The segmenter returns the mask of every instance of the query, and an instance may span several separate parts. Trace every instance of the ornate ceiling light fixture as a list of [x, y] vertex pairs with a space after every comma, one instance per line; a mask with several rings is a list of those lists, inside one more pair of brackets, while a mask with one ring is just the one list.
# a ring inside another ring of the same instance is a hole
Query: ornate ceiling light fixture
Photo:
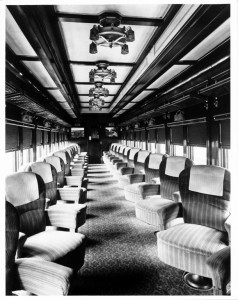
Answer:
[[89, 109], [90, 111], [95, 110], [101, 111], [102, 109], [103, 104], [104, 106], [104, 100], [99, 97], [99, 95], [94, 95], [94, 98], [90, 99], [89, 102], [89, 107], [90, 105]]
[[100, 97], [100, 95], [106, 97], [109, 95], [109, 90], [101, 86], [104, 84], [101, 82], [96, 82], [95, 84], [95, 88], [91, 88], [89, 91], [89, 96], [92, 97], [95, 95], [99, 95]]
[[128, 54], [129, 50], [127, 42], [133, 42], [135, 39], [135, 35], [133, 31], [129, 25], [127, 28], [123, 27], [118, 27], [121, 23], [121, 16], [118, 14], [113, 12], [103, 13], [103, 14], [99, 16], [99, 25], [94, 25], [90, 32], [90, 40], [92, 40], [89, 51], [93, 54], [97, 53], [97, 46], [103, 46], [111, 48], [117, 46], [121, 46], [121, 54]]
[[90, 83], [94, 83], [95, 81], [99, 81], [110, 80], [111, 83], [115, 83], [115, 79], [117, 76], [115, 70], [108, 69], [106, 68], [110, 65], [106, 62], [100, 62], [95, 65], [99, 68], [97, 69], [91, 69], [91, 71], [89, 73], [89, 79]]

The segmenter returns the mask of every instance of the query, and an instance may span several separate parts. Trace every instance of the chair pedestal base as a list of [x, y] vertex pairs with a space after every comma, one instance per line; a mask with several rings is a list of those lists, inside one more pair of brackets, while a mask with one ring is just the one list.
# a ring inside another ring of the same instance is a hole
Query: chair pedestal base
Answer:
[[190, 287], [197, 290], [208, 290], [212, 288], [212, 279], [205, 277], [190, 273], [185, 272], [183, 275], [184, 282]]

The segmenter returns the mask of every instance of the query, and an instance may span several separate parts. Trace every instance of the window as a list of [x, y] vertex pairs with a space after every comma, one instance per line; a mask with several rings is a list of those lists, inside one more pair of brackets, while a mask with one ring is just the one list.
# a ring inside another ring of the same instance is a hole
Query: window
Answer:
[[156, 153], [156, 143], [148, 143], [148, 151], [150, 151], [152, 153]]
[[23, 152], [23, 165], [27, 164], [28, 163], [33, 161], [33, 149], [31, 148], [27, 149], [24, 149]]
[[140, 149], [145, 150], [146, 150], [146, 142], [141, 142], [140, 145]]
[[207, 151], [206, 147], [190, 146], [190, 159], [192, 159], [194, 163], [194, 164], [199, 165], [206, 165], [207, 163]]
[[174, 145], [174, 155], [177, 156], [183, 156], [184, 155], [183, 152], [183, 146], [179, 145]]
[[218, 156], [219, 154], [218, 158], [218, 162], [219, 166], [229, 169], [230, 165], [231, 157], [231, 153], [230, 149], [228, 149], [220, 148], [219, 151]]
[[4, 162], [4, 171], [5, 175], [8, 175], [12, 173], [17, 171], [17, 155], [16, 153], [20, 151], [12, 151], [14, 152], [9, 152], [5, 153]]
[[165, 144], [156, 144], [156, 153], [166, 154], [164, 153], [166, 153]]

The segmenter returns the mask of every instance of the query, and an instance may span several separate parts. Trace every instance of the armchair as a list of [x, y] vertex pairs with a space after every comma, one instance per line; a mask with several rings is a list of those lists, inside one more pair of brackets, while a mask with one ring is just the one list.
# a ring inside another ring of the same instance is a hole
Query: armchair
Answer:
[[[86, 217], [86, 211], [87, 207], [84, 203], [86, 202], [86, 190], [83, 188], [76, 188], [66, 187], [57, 189], [57, 172], [55, 168], [51, 165], [47, 163], [41, 162], [36, 162], [28, 165], [25, 171], [33, 172], [41, 176], [44, 182], [46, 194], [46, 198], [49, 199], [49, 202], [46, 209], [49, 219], [50, 225], [57, 227], [61, 227], [70, 229], [72, 231], [77, 231], [79, 227], [85, 223]], [[76, 204], [65, 204], [65, 202], [73, 202]], [[61, 190], [65, 191], [61, 194]], [[56, 200], [60, 198], [63, 200]]]
[[[6, 231], [6, 244], [5, 242], [6, 250], [6, 295], [17, 294], [17, 291], [24, 290], [29, 294], [40, 295], [66, 295], [69, 293], [71, 280], [73, 279], [73, 270], [67, 267], [51, 262], [39, 260], [34, 260], [26, 258], [17, 258], [16, 253], [19, 246], [19, 242], [18, 238], [19, 234], [19, 217], [16, 208], [10, 203], [6, 201], [6, 219], [5, 217], [6, 225], [5, 229]], [[43, 285], [45, 289], [41, 289]]]
[[150, 154], [149, 159], [147, 164], [145, 164], [145, 174], [133, 174], [128, 176], [129, 178], [130, 184], [125, 186], [124, 189], [125, 193], [125, 197], [127, 200], [135, 202], [140, 199], [142, 200], [143, 199], [139, 189], [139, 186], [145, 185], [148, 183], [152, 183], [153, 178], [159, 178], [160, 163], [166, 156], [167, 155], [159, 154]]
[[[141, 150], [137, 148], [131, 148], [128, 154], [127, 165], [126, 167], [123, 167], [118, 170], [119, 175], [118, 176], [118, 187], [124, 189], [124, 186], [130, 183], [129, 182], [127, 175], [129, 174], [133, 174], [135, 169], [135, 164], [138, 156], [138, 152]], [[137, 173], [140, 171], [136, 172]]]
[[[225, 225], [230, 213], [230, 172], [222, 167], [201, 165], [202, 166], [193, 166], [186, 169], [181, 172], [179, 178], [179, 187], [182, 204], [182, 211], [184, 223], [177, 225], [166, 230], [157, 233], [158, 256], [160, 260], [167, 264], [185, 271], [184, 279], [186, 283], [194, 288], [203, 289], [211, 288], [212, 284], [210, 279], [212, 278], [215, 294], [224, 292], [224, 288], [220, 281], [223, 277], [224, 270], [221, 263], [221, 274], [218, 267], [220, 258], [224, 255], [225, 261], [229, 262], [229, 253], [228, 249], [229, 241], [229, 236]], [[227, 271], [229, 274], [229, 266], [227, 266]]]
[[86, 237], [82, 234], [78, 233], [50, 230], [46, 232], [45, 201], [45, 185], [42, 178], [39, 175], [32, 172], [18, 172], [6, 177], [6, 200], [12, 204], [16, 208], [19, 218], [19, 231], [24, 233], [27, 237], [16, 261], [16, 269], [15, 272], [17, 280], [13, 281], [18, 284], [20, 289], [24, 288], [35, 294], [44, 295], [48, 294], [52, 295], [61, 294], [67, 294], [68, 292], [71, 280], [75, 277], [82, 266], [84, 262]]
[[185, 157], [175, 156], [170, 157], [166, 157], [161, 161], [160, 168], [160, 184], [148, 184], [140, 185], [139, 188], [141, 195], [142, 199], [138, 199], [135, 204], [135, 209], [136, 217], [140, 220], [149, 224], [155, 226], [160, 230], [164, 230], [172, 225], [176, 222], [181, 221], [181, 219], [175, 219], [180, 216], [180, 206], [175, 204], [180, 201], [178, 196], [177, 191], [179, 191], [178, 180], [180, 172], [194, 163], [191, 160]]

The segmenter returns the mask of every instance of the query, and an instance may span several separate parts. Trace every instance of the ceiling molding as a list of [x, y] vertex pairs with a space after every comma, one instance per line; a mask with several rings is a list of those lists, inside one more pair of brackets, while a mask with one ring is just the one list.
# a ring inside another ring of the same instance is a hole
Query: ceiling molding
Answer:
[[142, 91], [176, 63], [218, 27], [230, 16], [229, 6], [223, 5], [201, 5], [192, 17], [176, 36], [172, 41], [150, 66], [143, 74], [137, 82], [131, 87], [127, 93], [113, 109], [111, 113], [115, 114], [126, 105]]

